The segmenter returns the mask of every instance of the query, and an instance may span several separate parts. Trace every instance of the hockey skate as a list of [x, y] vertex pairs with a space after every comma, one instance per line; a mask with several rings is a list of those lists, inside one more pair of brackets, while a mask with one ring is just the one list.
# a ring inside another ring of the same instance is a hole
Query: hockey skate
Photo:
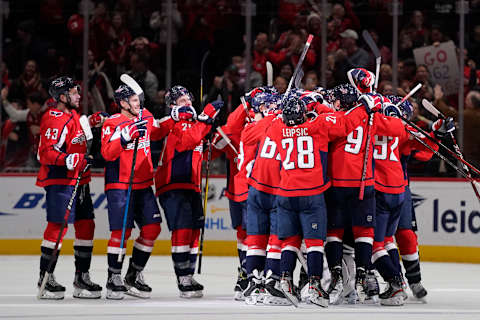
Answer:
[[101, 298], [102, 287], [97, 284], [92, 282], [90, 278], [89, 272], [82, 273], [78, 272], [75, 275], [73, 285], [74, 289], [73, 296], [75, 298], [92, 299], [96, 299]]
[[234, 300], [239, 301], [243, 301], [245, 300], [245, 296], [243, 294], [248, 285], [248, 281], [246, 272], [240, 267], [238, 269], [238, 275], [236, 284], [234, 290]]
[[329, 303], [329, 294], [323, 290], [321, 283], [321, 278], [318, 276], [312, 276], [309, 280], [309, 290], [310, 296], [308, 300], [307, 299], [307, 303], [312, 304], [314, 304], [322, 307], [327, 308]]
[[296, 307], [298, 307], [299, 302], [294, 285], [293, 284], [292, 275], [288, 272], [284, 272], [281, 279], [280, 283], [280, 287], [285, 296], [290, 302], [290, 303]]
[[[55, 278], [53, 274], [49, 274], [48, 277], [49, 277], [47, 281], [44, 289], [42, 293], [41, 291], [38, 296], [39, 299], [58, 300], [64, 299], [65, 289], [66, 291], [65, 287], [56, 282]], [[42, 284], [45, 274], [45, 272], [41, 272], [39, 280], [37, 285], [39, 289], [40, 288]]]
[[403, 295], [404, 291], [402, 287], [402, 281], [400, 277], [396, 277], [388, 281], [386, 290], [379, 295], [381, 305], [390, 306], [400, 306], [404, 305], [404, 300]]
[[357, 268], [356, 273], [356, 279], [355, 286], [359, 304], [360, 303], [364, 303], [367, 297], [367, 291], [368, 291], [366, 279], [366, 273], [364, 269], [362, 268]]
[[327, 291], [327, 292], [329, 296], [330, 304], [332, 304], [337, 305], [343, 303], [344, 293], [342, 270], [341, 266], [335, 266], [331, 271], [331, 280], [330, 285]]
[[251, 278], [249, 282], [247, 287], [243, 293], [245, 299], [245, 303], [249, 305], [254, 305], [261, 302], [262, 304], [265, 292], [262, 277], [264, 271], [260, 272], [256, 269], [255, 269]]
[[292, 305], [285, 296], [281, 290], [279, 281], [273, 278], [273, 274], [271, 270], [269, 270], [265, 279], [265, 292], [263, 302], [263, 304], [268, 305], [277, 305], [275, 306]]
[[194, 280], [192, 275], [188, 275], [184, 276], [179, 276], [177, 279], [177, 283], [179, 291], [179, 296], [182, 298], [190, 299], [191, 298], [199, 298], [203, 297], [203, 286]]
[[412, 292], [413, 296], [415, 299], [424, 303], [426, 303], [426, 299], [425, 298], [428, 292], [427, 291], [423, 286], [421, 282], [417, 282], [419, 283], [412, 283], [409, 285]]
[[152, 289], [145, 283], [144, 278], [142, 272], [133, 268], [129, 268], [129, 269], [124, 279], [125, 286], [127, 290], [125, 294], [136, 297], [146, 299], [150, 298]]
[[380, 291], [378, 281], [375, 274], [373, 270], [368, 270], [370, 271], [367, 271], [365, 280], [366, 282], [366, 295], [364, 303], [369, 304], [376, 304], [380, 301], [378, 296]]
[[124, 298], [124, 294], [128, 291], [124, 284], [122, 280], [121, 275], [120, 273], [110, 273], [106, 284], [107, 292], [106, 298], [109, 299], [116, 300], [120, 300]]

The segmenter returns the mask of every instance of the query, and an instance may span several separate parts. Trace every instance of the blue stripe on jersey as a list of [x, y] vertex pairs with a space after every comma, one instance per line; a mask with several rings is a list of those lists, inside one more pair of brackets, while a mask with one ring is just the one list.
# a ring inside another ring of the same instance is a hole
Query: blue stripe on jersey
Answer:
[[328, 177], [327, 176], [326, 182], [321, 185], [316, 186], [309, 188], [290, 189], [287, 189], [279, 187], [279, 189], [286, 191], [307, 191], [312, 190], [319, 189], [325, 186], [329, 181]]
[[171, 176], [170, 183], [192, 183], [192, 166], [193, 150], [187, 150], [189, 151], [179, 152], [175, 151], [175, 154], [171, 166]]
[[328, 152], [322, 151], [320, 149], [320, 158], [322, 166], [323, 182], [324, 186], [329, 180], [329, 178], [327, 173], [328, 167]]

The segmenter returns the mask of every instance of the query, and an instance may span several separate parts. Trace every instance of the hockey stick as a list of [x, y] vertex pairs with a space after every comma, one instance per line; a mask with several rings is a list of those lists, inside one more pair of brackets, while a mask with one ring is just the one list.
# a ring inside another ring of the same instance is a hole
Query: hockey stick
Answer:
[[[200, 235], [200, 240], [198, 256], [198, 269], [196, 273], [201, 274], [202, 261], [203, 255], [204, 236], [205, 230], [205, 226], [207, 210], [208, 193], [209, 173], [209, 169], [211, 157], [211, 141], [207, 139], [208, 147], [207, 155], [206, 172], [206, 181], [204, 198], [203, 213], [204, 219]], [[203, 104], [203, 78], [204, 64], [209, 54], [208, 50], [204, 55], [201, 62], [200, 88], [200, 106], [204, 105]]]
[[197, 273], [201, 275], [202, 260], [203, 254], [203, 250], [205, 227], [205, 220], [207, 212], [208, 199], [209, 179], [209, 170], [211, 159], [211, 144], [209, 140], [207, 156], [206, 171], [205, 189], [204, 200], [204, 206], [203, 204], [204, 212], [204, 222], [201, 231], [200, 239], [198, 263], [198, 268]]
[[[414, 138], [438, 157], [442, 160], [446, 162], [448, 164], [460, 174], [468, 180], [473, 183], [476, 182], [471, 176], [465, 172], [443, 155], [434, 149], [420, 138], [417, 136], [418, 134], [407, 129], [407, 130]], [[423, 133], [421, 135], [425, 136]]]
[[301, 55], [298, 62], [296, 66], [293, 74], [290, 80], [281, 103], [283, 105], [284, 100], [288, 97], [292, 87], [295, 81], [295, 79], [298, 75], [301, 67], [305, 58], [307, 52], [310, 46], [314, 36], [310, 34], [305, 45]]
[[[363, 200], [366, 181], [366, 177], [368, 165], [369, 156], [370, 152], [371, 136], [371, 132], [373, 125], [374, 113], [370, 113], [367, 125], [367, 134], [365, 150], [365, 154], [363, 163], [361, 180], [360, 184], [359, 195], [359, 200]], [[373, 91], [376, 92], [378, 84], [378, 79], [380, 68], [381, 60], [381, 56], [378, 48], [368, 32], [365, 29], [362, 34], [364, 39], [374, 54], [376, 58], [376, 69], [375, 82]], [[357, 89], [358, 92], [357, 86], [355, 86]]]
[[231, 142], [231, 140], [224, 132], [221, 128], [222, 127], [217, 127], [217, 131], [220, 135], [226, 142], [231, 148], [238, 157], [238, 152]]
[[[443, 119], [447, 118], [444, 115], [427, 100], [423, 98], [422, 102], [422, 106], [423, 105], [425, 109], [437, 117], [438, 118]], [[477, 198], [480, 202], [480, 194], [478, 190], [475, 182], [472, 178], [471, 172], [470, 171], [467, 165], [463, 164], [463, 167], [468, 176], [469, 176], [472, 187]], [[458, 145], [455, 137], [452, 131], [449, 134], [452, 140], [453, 144], [454, 150], [460, 158], [464, 159], [464, 157]]]
[[243, 95], [242, 97], [241, 95], [240, 99], [243, 106], [245, 112], [247, 116], [248, 122], [252, 123], [253, 122], [255, 121], [250, 117], [250, 115], [246, 101]]
[[268, 61], [266, 62], [267, 78], [267, 84], [268, 86], [272, 86], [273, 84], [273, 67], [270, 61]]
[[453, 151], [442, 143], [433, 138], [421, 128], [415, 124], [415, 123], [408, 119], [403, 117], [401, 117], [401, 119], [418, 131], [424, 135], [431, 141], [436, 144], [443, 149], [453, 156], [455, 158], [460, 161], [467, 166], [476, 173], [480, 175], [480, 170], [462, 158], [460, 157]]
[[82, 115], [79, 119], [80, 124], [85, 135], [87, 143], [87, 154], [90, 154], [93, 138], [93, 133], [92, 133], [88, 119], [86, 115]]
[[[139, 138], [135, 139], [133, 154], [131, 171], [130, 172], [129, 182], [127, 191], [125, 208], [123, 218], [121, 239], [118, 257], [116, 262], [122, 262], [123, 258], [122, 252], [125, 245], [125, 236], [127, 220], [129, 209], [133, 184], [134, 174], [138, 149], [139, 142]], [[129, 86], [140, 98], [141, 103], [141, 107], [139, 113], [139, 119], [142, 120], [143, 106], [143, 102], [144, 92], [135, 80], [126, 74], [121, 74], [120, 80]]]
[[203, 90], [204, 72], [204, 65], [208, 56], [210, 53], [210, 51], [206, 51], [202, 58], [201, 62], [200, 75], [200, 106], [204, 105], [203, 104]]
[[66, 227], [70, 215], [74, 200], [76, 196], [80, 182], [84, 173], [87, 171], [90, 165], [88, 163], [83, 170], [77, 176], [73, 191], [69, 201], [67, 207], [61, 227], [59, 231], [52, 255], [51, 254], [49, 262], [36, 298], [40, 299], [44, 292], [46, 284], [49, 278], [51, 273], [50, 271], [53, 265], [57, 259], [57, 254], [59, 250], [59, 247], [63, 232]]
[[378, 47], [374, 41], [370, 34], [367, 30], [362, 31], [362, 35], [365, 41], [375, 56], [376, 60], [376, 69], [375, 76], [374, 91], [376, 91], [378, 87], [379, 76], [381, 61], [381, 55]]
[[294, 84], [296, 89], [299, 89], [301, 84], [302, 78], [303, 80], [304, 73], [302, 69], [300, 69], [298, 74], [295, 80], [295, 83]]

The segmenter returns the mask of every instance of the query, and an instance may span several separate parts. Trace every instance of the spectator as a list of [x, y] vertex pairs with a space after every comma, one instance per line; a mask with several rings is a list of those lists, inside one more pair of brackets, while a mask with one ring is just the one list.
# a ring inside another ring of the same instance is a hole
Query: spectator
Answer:
[[107, 53], [107, 67], [111, 74], [116, 78], [125, 71], [125, 67], [127, 54], [127, 50], [129, 46], [132, 41], [131, 35], [125, 26], [123, 14], [119, 12], [115, 12], [112, 16], [112, 22], [111, 27], [109, 32], [110, 38], [110, 47]]
[[244, 94], [245, 90], [243, 87], [239, 86], [239, 75], [237, 67], [232, 64], [224, 71], [223, 76], [216, 76], [214, 79], [214, 84], [209, 93], [208, 94], [207, 102], [215, 101], [220, 97], [223, 102], [225, 103], [219, 116], [220, 124], [227, 120], [226, 119], [229, 113], [233, 111], [240, 103], [240, 97]]
[[331, 15], [332, 19], [338, 21], [339, 27], [339, 32], [342, 32], [348, 29], [360, 29], [360, 22], [358, 18], [353, 11], [351, 2], [347, 0], [344, 1], [345, 6], [339, 3], [334, 4], [332, 8], [332, 13]]
[[413, 11], [411, 16], [410, 23], [405, 26], [401, 31], [407, 33], [410, 37], [414, 48], [421, 47], [425, 46], [428, 42], [429, 36], [429, 31], [426, 27], [424, 23], [424, 17], [423, 13], [419, 10]]
[[276, 77], [274, 81], [274, 86], [280, 94], [286, 93], [284, 92], [286, 91], [288, 84], [287, 79], [280, 75]]
[[442, 28], [438, 25], [433, 25], [430, 32], [430, 41], [429, 43], [435, 46], [438, 46], [440, 43], [445, 42], [449, 40], [445, 35], [441, 29]]
[[33, 60], [27, 60], [24, 67], [24, 70], [20, 76], [12, 82], [9, 95], [11, 100], [18, 100], [25, 104], [26, 99], [27, 95], [33, 92], [39, 92], [45, 99], [48, 95], [42, 83], [42, 80], [37, 68], [37, 63]]
[[480, 65], [480, 25], [476, 25], [473, 30], [473, 32], [470, 40], [467, 46], [467, 47], [469, 54], [469, 58], [473, 59], [476, 64], [476, 65]]
[[357, 46], [358, 35], [357, 32], [351, 29], [348, 29], [341, 33], [340, 32], [341, 42], [341, 48], [336, 52], [335, 57], [336, 62], [335, 69], [335, 80], [339, 83], [344, 83], [347, 81], [346, 74], [349, 69], [360, 67], [370, 69], [371, 67], [369, 64], [370, 58], [367, 52], [363, 49]]
[[394, 93], [392, 82], [387, 80], [384, 80], [380, 82], [378, 88], [378, 93], [379, 93], [383, 95], [393, 95]]
[[158, 89], [158, 80], [156, 76], [152, 71], [147, 68], [147, 58], [143, 55], [137, 53], [133, 53], [130, 58], [130, 65], [131, 69], [129, 73], [139, 84], [144, 90], [145, 94], [145, 105], [149, 107], [149, 103], [155, 101]]
[[386, 80], [391, 81], [392, 79], [392, 67], [388, 64], [382, 64], [380, 68], [379, 77], [379, 81], [384, 81]]
[[279, 75], [281, 76], [288, 81], [289, 81], [293, 74], [293, 68], [291, 64], [289, 63], [283, 63], [285, 64], [281, 65]]
[[[162, 11], [154, 11], [151, 15], [149, 23], [151, 28], [155, 31], [153, 42], [154, 41], [164, 46], [165, 46], [167, 42], [167, 30], [168, 26], [167, 24], [168, 20], [166, 3], [162, 3]], [[183, 22], [182, 17], [177, 7], [177, 2], [174, 1], [172, 4], [172, 43], [174, 47], [178, 42], [180, 38], [180, 31], [183, 26]]]
[[313, 91], [319, 85], [318, 82], [318, 76], [315, 70], [309, 70], [305, 75], [302, 82], [303, 82], [303, 86], [305, 90]]
[[269, 44], [268, 37], [266, 33], [260, 32], [262, 33], [257, 34], [253, 47], [252, 68], [253, 70], [259, 72], [264, 78], [266, 75], [266, 61], [268, 61], [267, 53]]
[[[380, 39], [378, 34], [375, 29], [371, 29], [368, 31], [374, 41], [379, 49], [380, 50], [381, 58], [382, 63], [386, 64], [390, 64], [391, 63], [392, 55], [391, 50], [386, 46], [382, 44], [381, 45]], [[375, 58], [372, 52], [371, 57], [374, 62]]]

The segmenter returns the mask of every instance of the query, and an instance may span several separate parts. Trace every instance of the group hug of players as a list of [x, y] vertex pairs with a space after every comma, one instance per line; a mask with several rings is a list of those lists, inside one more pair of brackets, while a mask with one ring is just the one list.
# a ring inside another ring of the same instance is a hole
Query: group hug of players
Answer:
[[[236, 230], [240, 265], [234, 298], [250, 304], [297, 305], [301, 301], [325, 307], [345, 301], [351, 303], [380, 303], [384, 305], [402, 305], [407, 296], [400, 261], [401, 254], [406, 278], [415, 298], [424, 298], [427, 293], [422, 285], [412, 202], [408, 185], [406, 163], [410, 155], [426, 162], [433, 154], [424, 144], [439, 148], [398, 118], [412, 116], [413, 105], [397, 96], [385, 97], [373, 92], [374, 74], [359, 67], [348, 72], [351, 83], [313, 92], [295, 89], [282, 96], [271, 87], [256, 88], [245, 95], [245, 101], [229, 115], [227, 122], [207, 141], [216, 117], [223, 105], [222, 101], [210, 102], [198, 116], [192, 104], [194, 96], [183, 86], [173, 86], [166, 95], [166, 104], [171, 108], [170, 116], [157, 121], [143, 106], [140, 97], [127, 85], [121, 85], [114, 94], [121, 113], [110, 116], [98, 113], [89, 117], [90, 127], [101, 127], [101, 153], [105, 161], [105, 191], [108, 203], [108, 216], [111, 234], [108, 244], [108, 262], [107, 299], [122, 299], [125, 294], [148, 299], [152, 290], [145, 282], [142, 274], [160, 231], [161, 216], [156, 197], [163, 210], [171, 236], [171, 255], [181, 298], [203, 297], [203, 286], [193, 278], [197, 258], [200, 232], [204, 224], [201, 191], [202, 162], [209, 151], [214, 158], [225, 152], [227, 163], [227, 185], [225, 193], [229, 200], [232, 227]], [[41, 165], [36, 184], [46, 189], [47, 224], [41, 247], [39, 288], [46, 274], [48, 278], [39, 298], [62, 299], [66, 289], [56, 281], [53, 272], [58, 255], [52, 256], [58, 236], [63, 237], [67, 230], [61, 227], [78, 175], [82, 176], [69, 218], [75, 229], [74, 252], [75, 257], [74, 298], [101, 298], [102, 287], [91, 281], [89, 273], [95, 224], [89, 188], [90, 174], [87, 166], [94, 160], [87, 154], [87, 141], [77, 114], [80, 98], [79, 87], [67, 76], [52, 81], [49, 92], [57, 103], [56, 108], [46, 111], [41, 122], [41, 138], [38, 155]], [[125, 277], [121, 275], [126, 242], [135, 223], [139, 229]], [[433, 123], [431, 136], [437, 138], [454, 129], [453, 119], [440, 119]], [[157, 169], [154, 173], [150, 151], [150, 140], [164, 140]], [[303, 264], [298, 285], [293, 284], [293, 275], [297, 259]], [[380, 294], [375, 269], [388, 285]], [[135, 147], [138, 143], [133, 178], [130, 182]], [[127, 199], [129, 184], [132, 188], [131, 197]]]

